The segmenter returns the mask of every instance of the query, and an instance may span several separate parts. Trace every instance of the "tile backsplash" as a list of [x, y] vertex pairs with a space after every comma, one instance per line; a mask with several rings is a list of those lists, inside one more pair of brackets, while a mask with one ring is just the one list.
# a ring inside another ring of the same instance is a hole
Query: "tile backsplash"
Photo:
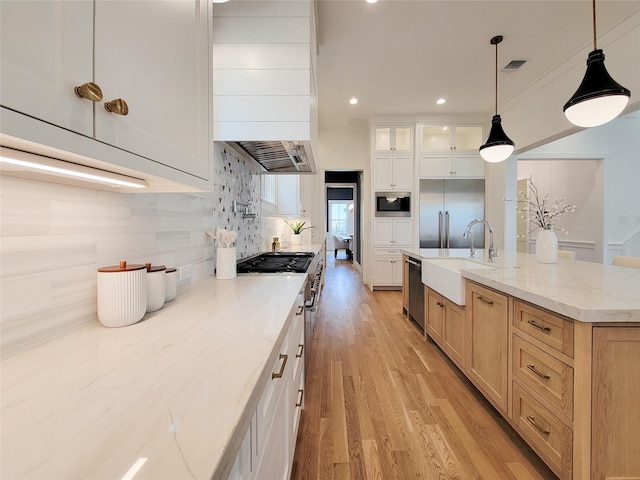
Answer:
[[[192, 265], [192, 281], [215, 272], [215, 244], [207, 232], [213, 232], [217, 226], [238, 231], [238, 256], [243, 257], [260, 251], [259, 187], [258, 166], [226, 151], [222, 145], [216, 144], [214, 156], [215, 179], [212, 193], [151, 193], [125, 194], [0, 175], [0, 352], [3, 359], [85, 326], [98, 322], [96, 310], [96, 271], [99, 267], [116, 264], [121, 260], [136, 263], [164, 264], [171, 267]], [[233, 214], [232, 200], [254, 203], [257, 218], [244, 220], [241, 213]], [[190, 281], [186, 280], [179, 283], [179, 289]]]

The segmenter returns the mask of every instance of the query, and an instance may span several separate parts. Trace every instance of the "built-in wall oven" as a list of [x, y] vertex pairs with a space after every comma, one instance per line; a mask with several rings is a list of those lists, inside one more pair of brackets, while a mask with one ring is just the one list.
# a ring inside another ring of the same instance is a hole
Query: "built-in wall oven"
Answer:
[[411, 192], [401, 192], [397, 191], [383, 192], [375, 192], [375, 217], [411, 217]]

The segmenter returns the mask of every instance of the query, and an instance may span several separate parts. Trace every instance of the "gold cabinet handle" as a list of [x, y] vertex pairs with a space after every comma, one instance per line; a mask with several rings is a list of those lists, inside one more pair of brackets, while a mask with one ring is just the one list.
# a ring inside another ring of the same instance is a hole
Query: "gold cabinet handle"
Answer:
[[304, 391], [303, 389], [299, 389], [298, 392], [299, 396], [295, 406], [298, 407], [302, 406], [302, 403]]
[[105, 102], [104, 107], [106, 111], [116, 114], [125, 116], [129, 113], [129, 109], [127, 103], [122, 99], [118, 98], [109, 102]]
[[288, 355], [284, 354], [279, 354], [279, 359], [283, 360], [283, 362], [280, 369], [278, 373], [272, 373], [272, 379], [280, 378], [283, 376], [288, 357]]
[[550, 434], [550, 431], [548, 431], [543, 428], [539, 425], [536, 423], [535, 418], [531, 416], [527, 416], [526, 418], [542, 435], [546, 435]]
[[488, 305], [493, 305], [494, 302], [490, 300], [483, 298], [485, 297], [479, 296], [477, 298], [484, 303]]
[[103, 94], [101, 89], [96, 83], [92, 82], [88, 82], [78, 86], [74, 87], [74, 91], [76, 95], [80, 98], [86, 99], [95, 102], [101, 101], [103, 98]]
[[526, 366], [528, 367], [527, 368], [533, 372], [535, 374], [544, 379], [549, 379], [550, 377], [551, 376], [542, 373], [536, 369], [535, 365], [531, 364]]
[[304, 310], [304, 305], [299, 305], [295, 315], [298, 316], [302, 314]]
[[301, 358], [303, 354], [304, 346], [303, 344], [299, 344], [299, 350], [297, 354], [296, 353], [296, 358]]
[[526, 322], [535, 328], [545, 332], [550, 332], [551, 330], [551, 328], [546, 326], [542, 326], [538, 324], [533, 320], [528, 320], [528, 322]]

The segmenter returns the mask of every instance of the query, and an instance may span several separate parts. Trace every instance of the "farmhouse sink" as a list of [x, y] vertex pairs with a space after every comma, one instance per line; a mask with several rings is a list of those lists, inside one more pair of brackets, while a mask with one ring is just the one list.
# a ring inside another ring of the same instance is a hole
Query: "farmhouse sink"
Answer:
[[429, 287], [458, 305], [465, 305], [465, 280], [462, 275], [461, 270], [485, 269], [497, 270], [497, 267], [460, 258], [433, 258], [433, 259], [422, 259], [422, 282]]

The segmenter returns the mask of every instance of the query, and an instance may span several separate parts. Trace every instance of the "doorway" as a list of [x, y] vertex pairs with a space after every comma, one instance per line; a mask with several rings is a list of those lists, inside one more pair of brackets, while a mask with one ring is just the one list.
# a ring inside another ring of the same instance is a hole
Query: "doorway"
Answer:
[[361, 264], [362, 226], [362, 218], [361, 213], [362, 207], [361, 183], [362, 171], [325, 171], [326, 203], [325, 207], [327, 231], [327, 252], [333, 251], [336, 247], [334, 235], [346, 237], [351, 235], [353, 237], [349, 245], [352, 258], [357, 267]]

